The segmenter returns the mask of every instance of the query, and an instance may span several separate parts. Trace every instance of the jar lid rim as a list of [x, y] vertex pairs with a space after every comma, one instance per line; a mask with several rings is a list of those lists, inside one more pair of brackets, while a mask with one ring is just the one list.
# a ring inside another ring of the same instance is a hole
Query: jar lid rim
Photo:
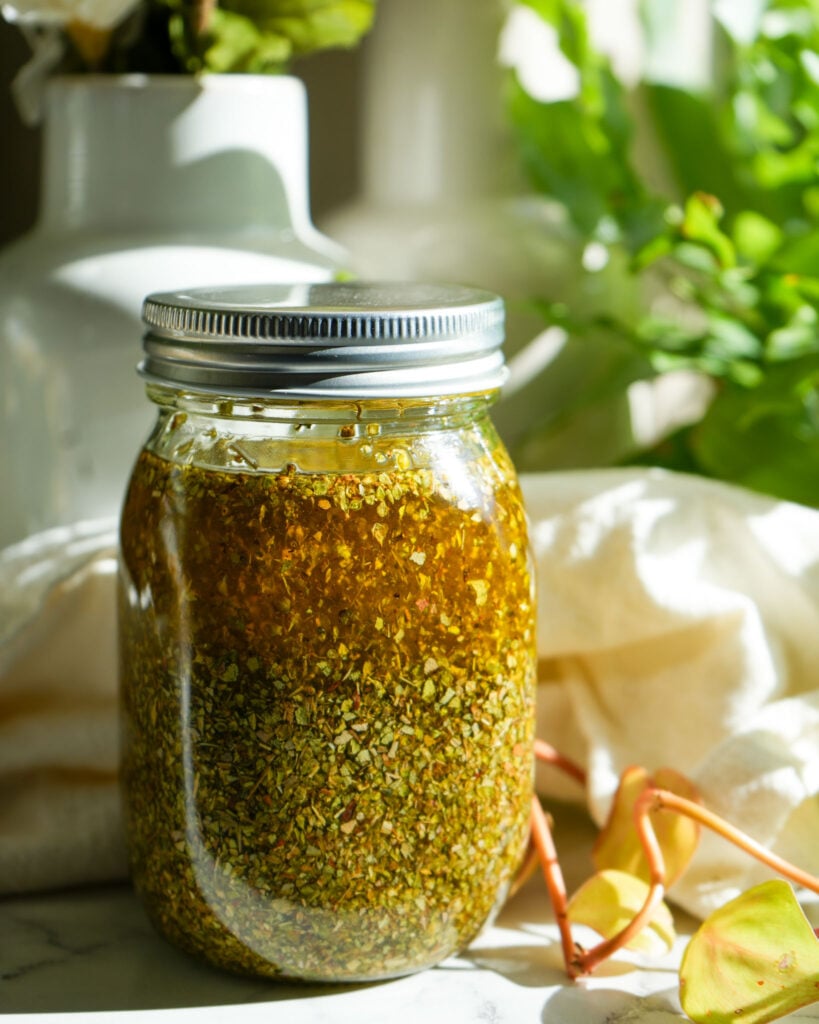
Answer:
[[451, 284], [349, 281], [286, 285], [250, 285], [149, 294], [143, 306], [145, 360], [139, 365], [142, 375], [153, 381], [250, 394], [285, 394], [289, 396], [350, 397], [420, 396], [498, 390], [506, 377], [502, 352], [504, 309], [502, 299], [488, 291]]

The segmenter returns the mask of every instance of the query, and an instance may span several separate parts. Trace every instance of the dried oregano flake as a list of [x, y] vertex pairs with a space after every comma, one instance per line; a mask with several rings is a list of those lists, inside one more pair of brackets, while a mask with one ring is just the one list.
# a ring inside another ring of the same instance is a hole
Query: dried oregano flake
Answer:
[[134, 880], [160, 930], [182, 947], [234, 970], [332, 980], [384, 977], [422, 968], [467, 945], [491, 915], [519, 861], [527, 833], [533, 762], [533, 609], [524, 517], [509, 465], [497, 452], [479, 457], [472, 500], [459, 499], [432, 470], [410, 468], [363, 474], [243, 473], [177, 465], [145, 451], [137, 464], [122, 519], [121, 610], [125, 793]]

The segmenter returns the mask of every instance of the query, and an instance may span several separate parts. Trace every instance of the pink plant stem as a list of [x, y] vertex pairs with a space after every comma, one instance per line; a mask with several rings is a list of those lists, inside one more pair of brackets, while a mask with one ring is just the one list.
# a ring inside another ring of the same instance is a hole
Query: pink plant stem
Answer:
[[793, 882], [819, 893], [819, 879], [800, 869], [773, 853], [744, 833], [698, 803], [669, 791], [648, 786], [634, 804], [635, 827], [648, 864], [650, 876], [649, 889], [644, 905], [628, 925], [615, 936], [576, 956], [577, 968], [584, 973], [590, 973], [604, 961], [624, 946], [647, 925], [665, 893], [665, 863], [650, 817], [653, 812], [663, 810], [681, 814], [710, 829]]
[[533, 842], [537, 850], [559, 931], [565, 968], [569, 977], [574, 979], [577, 975], [576, 963], [577, 957], [567, 911], [567, 897], [565, 884], [547, 818], [538, 798], [534, 796], [532, 802], [531, 825]]
[[[648, 788], [635, 803], [635, 824], [642, 818], [648, 823], [648, 816], [652, 810], [666, 810], [675, 812], [690, 818], [721, 836], [791, 881], [819, 894], [819, 878], [804, 871], [768, 850], [758, 842], [714, 813], [694, 802], [667, 790]], [[646, 855], [651, 866], [651, 855], [646, 847]]]
[[649, 866], [649, 889], [642, 907], [631, 921], [615, 935], [578, 955], [577, 962], [579, 969], [584, 973], [591, 973], [603, 962], [625, 946], [650, 923], [651, 919], [664, 897], [666, 870], [663, 855], [649, 816], [652, 806], [647, 806], [646, 795], [657, 791], [648, 789], [637, 800], [634, 810], [635, 827]]
[[574, 959], [579, 973], [590, 974], [602, 963], [628, 944], [634, 938], [650, 923], [651, 918], [664, 898], [665, 888], [661, 882], [650, 883], [649, 891], [643, 906], [629, 923], [622, 930], [612, 937], [578, 954]]
[[[567, 896], [547, 818], [536, 797], [533, 802], [532, 817], [532, 838], [539, 857], [559, 927], [566, 970], [570, 978], [593, 972], [600, 964], [624, 947], [648, 924], [665, 895], [666, 867], [661, 849], [649, 815], [658, 811], [670, 811], [687, 817], [718, 834], [794, 883], [819, 894], [819, 879], [773, 853], [739, 829], [697, 803], [670, 791], [649, 786], [640, 795], [634, 805], [634, 824], [649, 867], [649, 889], [643, 905], [631, 921], [614, 936], [587, 950], [580, 949], [573, 941], [567, 909]], [[536, 749], [537, 756], [553, 764], [560, 764], [564, 759], [545, 743], [536, 741], [541, 750]], [[577, 778], [584, 773], [578, 768], [579, 775], [571, 772]]]
[[555, 766], [573, 778], [581, 785], [585, 787], [587, 783], [587, 776], [583, 768], [541, 739], [535, 739], [534, 744], [535, 757], [542, 762]]
[[[544, 741], [535, 738], [534, 743], [535, 758], [566, 773], [585, 787], [587, 779], [585, 771], [577, 764]], [[538, 848], [532, 842], [524, 862], [510, 886], [509, 898], [515, 895], [525, 884], [537, 868], [541, 858]], [[531, 828], [534, 834], [534, 822]]]

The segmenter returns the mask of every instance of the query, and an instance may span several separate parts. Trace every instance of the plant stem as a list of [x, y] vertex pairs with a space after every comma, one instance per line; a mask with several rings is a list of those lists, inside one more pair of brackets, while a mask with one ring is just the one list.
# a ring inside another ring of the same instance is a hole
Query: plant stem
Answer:
[[649, 921], [654, 911], [664, 897], [666, 869], [663, 854], [650, 819], [652, 813], [659, 810], [671, 811], [682, 815], [713, 831], [793, 882], [819, 893], [819, 879], [795, 866], [767, 849], [742, 831], [696, 802], [669, 791], [649, 786], [639, 796], [634, 807], [634, 823], [650, 871], [649, 890], [644, 905], [633, 919], [618, 934], [579, 954], [576, 958], [576, 965], [582, 973], [590, 973], [604, 961], [626, 945]]
[[572, 979], [577, 976], [577, 959], [578, 955], [572, 935], [567, 912], [567, 897], [565, 884], [547, 818], [538, 798], [534, 796], [532, 802], [531, 824], [532, 828], [532, 839], [538, 854], [560, 934], [563, 957], [567, 974]]
[[[642, 840], [643, 835], [641, 822], [645, 822], [645, 827], [653, 833], [648, 816], [653, 810], [669, 810], [688, 817], [713, 831], [789, 880], [819, 894], [819, 878], [799, 868], [770, 851], [757, 841], [706, 808], [690, 800], [666, 790], [648, 787], [638, 799], [634, 807], [635, 823]], [[653, 854], [644, 846], [651, 867]]]
[[[634, 804], [634, 824], [649, 868], [649, 886], [645, 901], [628, 925], [590, 949], [581, 949], [573, 940], [568, 916], [566, 890], [547, 816], [536, 797], [532, 800], [531, 823], [532, 842], [536, 857], [540, 859], [559, 929], [564, 961], [569, 978], [576, 978], [578, 974], [590, 974], [617, 951], [627, 945], [647, 926], [665, 894], [665, 861], [651, 821], [651, 814], [656, 811], [671, 811], [692, 819], [774, 870], [793, 883], [819, 894], [819, 879], [769, 850], [723, 818], [694, 801], [653, 785], [647, 785]], [[579, 781], [586, 781], [586, 773], [542, 740], [535, 740], [535, 755], [537, 759], [561, 768]], [[531, 853], [520, 872], [524, 882], [531, 871]]]
[[573, 778], [585, 788], [587, 782], [587, 775], [583, 768], [569, 758], [562, 754], [549, 744], [542, 740], [534, 739], [534, 751], [536, 759], [560, 769]]
[[619, 932], [610, 938], [583, 952], [578, 957], [578, 965], [583, 973], [591, 973], [603, 962], [628, 944], [650, 921], [653, 915], [665, 896], [666, 867], [661, 848], [649, 816], [652, 807], [643, 807], [645, 793], [658, 792], [649, 787], [638, 799], [634, 810], [635, 827], [649, 867], [649, 890], [643, 905], [633, 919]]
[[[564, 772], [585, 787], [587, 779], [585, 771], [576, 763], [558, 751], [554, 747], [542, 740], [534, 739], [534, 752], [536, 759], [552, 766]], [[536, 870], [540, 860], [540, 854], [536, 845], [530, 841], [530, 846], [522, 865], [514, 879], [510, 887], [508, 898], [512, 898], [525, 884]], [[534, 834], [534, 821], [531, 829]], [[549, 821], [547, 817], [547, 826]]]
[[[532, 817], [532, 837], [539, 857], [559, 928], [567, 973], [572, 980], [580, 974], [590, 974], [603, 962], [625, 946], [646, 926], [665, 895], [666, 870], [664, 857], [650, 818], [653, 812], [661, 810], [680, 814], [711, 830], [794, 883], [819, 894], [819, 879], [768, 850], [757, 841], [698, 803], [667, 790], [648, 785], [636, 800], [634, 807], [634, 825], [649, 867], [649, 890], [643, 905], [629, 923], [615, 935], [586, 950], [580, 949], [573, 941], [568, 917], [566, 891], [546, 815], [536, 797], [533, 802]], [[540, 758], [554, 764], [564, 760], [546, 744], [536, 741], [543, 750], [535, 752]]]
[[654, 880], [650, 884], [644, 904], [632, 920], [614, 936], [601, 942], [587, 950], [579, 952], [575, 958], [575, 963], [580, 973], [590, 974], [602, 963], [623, 948], [647, 926], [665, 894], [665, 887], [662, 881]]
[[217, 5], [217, 0], [191, 0], [189, 23], [194, 34], [197, 38], [202, 36], [209, 28], [213, 13]]

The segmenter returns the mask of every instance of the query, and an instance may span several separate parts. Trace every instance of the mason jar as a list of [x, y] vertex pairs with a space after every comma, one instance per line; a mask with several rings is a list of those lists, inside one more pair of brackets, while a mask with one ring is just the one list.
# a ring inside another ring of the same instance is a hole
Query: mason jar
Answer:
[[351, 284], [207, 289], [146, 299], [143, 377], [159, 415], [133, 471], [121, 519], [120, 624], [125, 809], [133, 881], [155, 925], [170, 941], [224, 968], [262, 975], [333, 981], [373, 980], [418, 971], [466, 947], [501, 905], [526, 845], [532, 795], [535, 667], [533, 585], [525, 517], [515, 472], [488, 415], [503, 378], [503, 303], [491, 294], [455, 286]]

